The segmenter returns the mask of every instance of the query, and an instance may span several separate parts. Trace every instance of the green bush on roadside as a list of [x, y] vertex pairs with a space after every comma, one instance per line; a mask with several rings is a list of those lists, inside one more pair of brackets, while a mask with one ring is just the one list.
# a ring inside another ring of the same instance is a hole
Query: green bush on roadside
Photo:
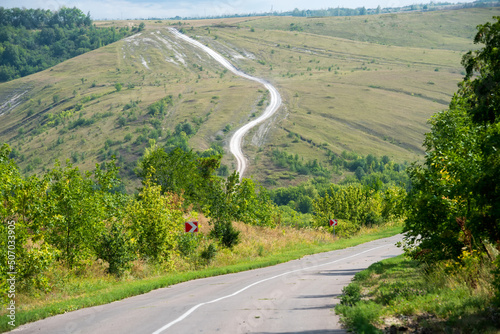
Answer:
[[361, 299], [361, 288], [358, 284], [354, 283], [353, 283], [346, 286], [342, 289], [343, 295], [342, 295], [340, 300], [342, 305], [351, 306], [353, 306], [357, 304]]

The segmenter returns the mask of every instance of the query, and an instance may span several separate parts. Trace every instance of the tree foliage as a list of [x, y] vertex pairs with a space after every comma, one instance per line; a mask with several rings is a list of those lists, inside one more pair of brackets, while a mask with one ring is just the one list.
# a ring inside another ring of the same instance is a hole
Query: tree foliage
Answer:
[[140, 161], [137, 170], [137, 175], [146, 181], [150, 177], [152, 182], [161, 186], [161, 192], [172, 192], [181, 195], [190, 203], [201, 203], [206, 196], [207, 189], [215, 171], [220, 165], [221, 156], [200, 157], [198, 154], [191, 150], [186, 151], [180, 148], [176, 148], [169, 152], [152, 142], [151, 148], [146, 149], [144, 156]]
[[405, 198], [406, 192], [403, 188], [397, 187], [388, 188], [384, 191], [377, 191], [368, 187], [356, 183], [343, 186], [331, 185], [329, 192], [313, 201], [314, 213], [315, 211], [314, 222], [315, 226], [320, 226], [327, 227], [329, 219], [340, 219], [338, 230], [345, 236], [350, 236], [357, 231], [363, 226], [370, 226], [377, 225], [385, 221], [393, 220], [401, 218], [404, 214], [402, 207], [402, 202]]
[[[146, 179], [160, 186], [162, 193], [171, 192], [184, 197], [187, 204], [198, 205], [209, 219], [213, 227], [212, 235], [228, 247], [233, 247], [238, 241], [239, 234], [232, 226], [232, 221], [241, 221], [249, 224], [263, 226], [270, 226], [274, 224], [273, 215], [275, 208], [266, 191], [262, 188], [258, 188], [253, 181], [246, 179], [240, 181], [238, 173], [233, 173], [225, 179], [216, 175], [216, 171], [220, 165], [221, 155], [209, 155], [197, 153], [191, 150], [186, 151], [180, 148], [170, 149], [168, 142], [166, 148], [161, 148], [154, 143], [147, 149], [143, 158], [139, 163], [137, 170], [138, 175], [145, 180], [145, 175], [150, 175]], [[187, 123], [181, 123], [176, 128], [176, 132], [183, 133], [191, 128]]]
[[[35, 218], [34, 212], [39, 211], [45, 191], [44, 184], [34, 177], [25, 179], [20, 174], [15, 163], [9, 157], [11, 151], [9, 145], [3, 144], [0, 148], [0, 258], [1, 279], [0, 288], [3, 292], [7, 287], [8, 272], [17, 272], [18, 289], [26, 289], [35, 288], [44, 289], [48, 288], [48, 282], [46, 277], [42, 275], [44, 271], [57, 256], [58, 251], [46, 242], [39, 225]], [[7, 294], [2, 292], [2, 299], [6, 298]]]
[[49, 10], [37, 9], [21, 9], [17, 8], [7, 9], [0, 6], [0, 82], [7, 81], [41, 71], [65, 60], [106, 45], [139, 31], [138, 27], [130, 28], [97, 28], [93, 25], [89, 14], [85, 15], [80, 9], [63, 7], [57, 11], [53, 12]]
[[[57, 260], [70, 268], [82, 265], [99, 254], [99, 238], [106, 230], [106, 222], [121, 217], [121, 212], [125, 202], [125, 195], [116, 191], [119, 187], [118, 170], [114, 162], [97, 165], [93, 172], [82, 173], [68, 163], [63, 168], [58, 164], [41, 177], [33, 176], [26, 178], [22, 176], [13, 160], [9, 159], [10, 149], [5, 143], [0, 150], [0, 223], [0, 244], [4, 247], [0, 250], [1, 257], [2, 276], [9, 272], [17, 271], [16, 279], [20, 290], [39, 289], [51, 289], [45, 271]], [[8, 255], [9, 239], [16, 254], [15, 264], [8, 263]]]
[[464, 248], [469, 252], [477, 251], [484, 252], [488, 242], [500, 247], [500, 124], [498, 115], [500, 70], [499, 66], [498, 49], [500, 42], [500, 17], [495, 17], [497, 22], [480, 25], [474, 41], [485, 45], [480, 50], [468, 52], [462, 61], [467, 73], [451, 102], [448, 110], [443, 111], [434, 116], [431, 121], [431, 132], [427, 134], [424, 143], [427, 153], [424, 165], [414, 164], [410, 169], [412, 188], [407, 200], [408, 218], [406, 222], [407, 241], [412, 255], [418, 258], [433, 261], [444, 259], [458, 259]]
[[164, 262], [169, 260], [170, 255], [177, 245], [176, 236], [182, 230], [184, 221], [179, 198], [168, 192], [162, 194], [160, 185], [155, 185], [149, 178], [145, 180], [145, 185], [139, 194], [139, 199], [131, 202], [127, 208], [126, 220], [130, 225], [133, 235], [136, 236], [136, 246], [140, 255], [146, 258], [150, 258], [159, 262]]

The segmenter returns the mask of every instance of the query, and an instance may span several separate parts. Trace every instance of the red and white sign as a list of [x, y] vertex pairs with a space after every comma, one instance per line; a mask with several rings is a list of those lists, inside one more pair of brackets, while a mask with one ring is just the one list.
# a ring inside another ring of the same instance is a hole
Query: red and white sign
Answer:
[[329, 222], [330, 226], [337, 226], [338, 222], [337, 219], [330, 219]]
[[185, 222], [185, 232], [188, 233], [194, 233], [198, 232], [198, 222], [196, 221]]

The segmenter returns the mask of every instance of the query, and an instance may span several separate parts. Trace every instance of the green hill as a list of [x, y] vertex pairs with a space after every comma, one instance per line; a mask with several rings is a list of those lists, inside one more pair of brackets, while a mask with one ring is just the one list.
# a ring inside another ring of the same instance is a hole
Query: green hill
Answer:
[[[306, 161], [316, 160], [331, 169], [332, 158], [345, 151], [366, 155], [387, 156], [398, 162], [416, 160], [424, 153], [421, 144], [427, 128], [426, 120], [434, 113], [445, 108], [463, 75], [460, 62], [463, 52], [475, 47], [471, 42], [476, 26], [500, 14], [500, 10], [495, 8], [357, 17], [306, 18], [276, 17], [191, 21], [183, 21], [179, 28], [224, 55], [236, 66], [248, 73], [271, 81], [282, 94], [284, 106], [273, 119], [246, 136], [244, 149], [250, 161], [248, 174], [268, 185], [295, 183], [307, 177], [275, 165], [271, 160], [273, 149], [295, 155]], [[70, 161], [86, 170], [116, 154], [129, 190], [136, 186], [133, 168], [151, 138], [163, 144], [180, 133], [175, 127], [190, 129], [186, 135], [190, 145], [197, 150], [226, 148], [233, 131], [263, 110], [266, 104], [267, 93], [257, 84], [232, 75], [207, 56], [174, 38], [167, 28], [177, 22], [147, 21], [143, 32], [66, 61], [47, 70], [0, 85], [0, 140], [9, 143], [14, 149], [13, 155], [26, 173], [33, 173], [51, 167], [56, 159]], [[223, 162], [234, 170], [234, 159], [227, 153]], [[132, 21], [114, 21], [114, 25], [137, 25]], [[333, 173], [333, 179], [342, 179], [347, 173]]]

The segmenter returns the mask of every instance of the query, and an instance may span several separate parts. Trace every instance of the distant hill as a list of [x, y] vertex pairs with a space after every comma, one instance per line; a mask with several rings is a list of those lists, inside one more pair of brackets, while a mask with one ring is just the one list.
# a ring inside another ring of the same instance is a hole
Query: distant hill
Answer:
[[85, 15], [77, 8], [62, 8], [56, 12], [40, 9], [22, 9], [18, 8], [6, 9], [0, 6], [0, 83], [38, 72], [53, 66], [65, 60], [114, 42], [141, 30], [141, 27], [125, 27], [95, 28], [89, 14]]
[[[315, 161], [328, 171], [325, 175], [333, 181], [338, 181], [353, 173], [342, 168], [339, 162], [370, 154], [379, 157], [386, 156], [398, 163], [419, 159], [423, 153], [421, 143], [428, 128], [426, 121], [433, 113], [446, 108], [462, 77], [461, 55], [474, 47], [472, 40], [476, 26], [500, 14], [499, 8], [482, 8], [432, 12], [324, 18], [285, 17], [241, 18], [187, 21], [145, 21], [145, 31], [68, 60], [41, 72], [0, 84], [0, 140], [9, 143], [14, 149], [12, 155], [26, 173], [34, 173], [52, 166], [56, 159], [70, 161], [88, 170], [96, 163], [116, 156], [130, 192], [137, 184], [133, 169], [151, 138], [161, 145], [188, 144], [196, 150], [224, 151], [233, 131], [263, 110], [267, 102], [267, 93], [258, 84], [233, 76], [204, 54], [174, 38], [166, 29], [173, 25], [224, 55], [237, 67], [253, 75], [270, 80], [280, 91], [285, 103], [278, 115], [246, 137], [244, 150], [250, 161], [249, 175], [269, 186], [294, 184], [311, 177], [278, 163], [276, 155], [291, 155], [306, 163]], [[97, 26], [135, 26], [139, 21], [97, 22]], [[223, 162], [230, 170], [234, 169], [234, 159], [226, 153]]]

